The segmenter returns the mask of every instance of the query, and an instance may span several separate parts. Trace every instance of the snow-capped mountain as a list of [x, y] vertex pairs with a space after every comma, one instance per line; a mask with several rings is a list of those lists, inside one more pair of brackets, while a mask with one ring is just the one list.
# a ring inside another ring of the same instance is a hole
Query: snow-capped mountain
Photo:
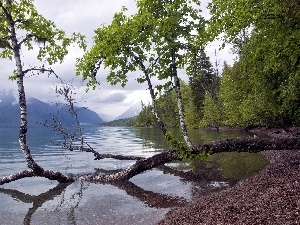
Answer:
[[141, 103], [137, 103], [135, 104], [129, 108], [124, 112], [116, 118], [114, 120], [129, 118], [137, 116], [141, 111], [142, 109]]

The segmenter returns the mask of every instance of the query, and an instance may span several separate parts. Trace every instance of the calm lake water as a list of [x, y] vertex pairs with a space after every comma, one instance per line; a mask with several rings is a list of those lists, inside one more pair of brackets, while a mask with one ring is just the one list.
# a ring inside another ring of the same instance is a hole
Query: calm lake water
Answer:
[[[71, 184], [62, 184], [42, 178], [27, 178], [0, 186], [0, 220], [2, 225], [11, 224], [108, 224], [141, 224], [145, 225], [154, 223], [161, 219], [170, 208], [178, 206], [183, 202], [190, 201], [202, 194], [206, 194], [231, 185], [220, 178], [205, 180], [204, 178], [196, 181], [188, 178], [181, 174], [176, 174], [169, 168], [157, 168], [136, 176], [129, 181], [115, 184], [100, 184], [77, 181]], [[131, 165], [134, 161], [119, 161], [111, 159], [106, 159], [99, 161], [95, 161], [92, 154], [80, 152], [68, 152], [63, 150], [57, 143], [62, 139], [46, 129], [31, 128], [28, 134], [28, 144], [36, 161], [46, 169], [58, 170], [65, 174], [93, 174], [99, 172], [111, 172]], [[149, 157], [168, 148], [166, 142], [159, 129], [152, 128], [100, 127], [85, 127], [85, 140], [90, 143], [92, 147], [101, 153], [108, 153]], [[6, 176], [27, 169], [25, 161], [18, 142], [18, 128], [9, 128], [1, 127], [0, 132], [0, 176]], [[215, 140], [248, 135], [240, 132], [223, 132], [196, 130], [191, 130], [190, 134], [194, 143], [201, 143]], [[181, 162], [167, 165], [186, 171], [189, 164]]]

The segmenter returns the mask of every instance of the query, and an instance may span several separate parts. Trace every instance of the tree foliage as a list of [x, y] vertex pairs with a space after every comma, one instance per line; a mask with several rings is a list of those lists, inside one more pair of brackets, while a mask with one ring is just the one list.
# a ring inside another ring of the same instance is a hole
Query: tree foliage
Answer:
[[[212, 125], [216, 124], [228, 126], [276, 126], [295, 125], [299, 124], [300, 107], [300, 93], [298, 88], [300, 80], [300, 34], [299, 13], [300, 5], [298, 1], [277, 0], [249, 1], [240, 0], [236, 1], [213, 0], [208, 6], [212, 15], [204, 34], [199, 32], [198, 40], [202, 43], [219, 38], [225, 43], [233, 44], [233, 52], [238, 54], [237, 60], [232, 67], [225, 64], [221, 78], [214, 78], [209, 62], [201, 50], [195, 48], [190, 52], [189, 63], [187, 67], [190, 78], [190, 95], [193, 100], [191, 105], [187, 100], [185, 104], [187, 121], [188, 126], [196, 126], [198, 120], [200, 125]], [[218, 97], [218, 82], [211, 86], [213, 90], [206, 87], [204, 85], [220, 79], [220, 93]]]
[[226, 118], [223, 124], [234, 125], [265, 125], [274, 126], [295, 124], [299, 124], [299, 101], [300, 93], [298, 88], [300, 80], [300, 32], [299, 13], [300, 5], [299, 1], [277, 0], [249, 1], [240, 0], [236, 1], [227, 1], [213, 0], [209, 6], [212, 16], [208, 26], [206, 40], [211, 40], [219, 36], [225, 42], [234, 44], [235, 52], [239, 53], [239, 61], [234, 64], [232, 68], [225, 67], [221, 83], [221, 99], [223, 102]]
[[152, 112], [152, 110], [151, 106], [147, 105], [145, 105], [142, 101], [142, 109], [140, 113], [136, 116], [134, 122], [134, 126], [143, 127], [148, 127], [157, 126], [157, 122]]
[[[84, 37], [82, 35], [75, 33], [70, 37], [66, 37], [65, 32], [62, 30], [58, 29], [52, 21], [46, 19], [36, 11], [33, 0], [23, 0], [19, 1], [11, 0], [0, 0], [0, 48], [4, 49], [0, 53], [0, 58], [6, 58], [12, 60], [14, 55], [14, 50], [21, 47], [23, 44], [29, 51], [36, 47], [36, 43], [41, 44], [38, 46], [39, 50], [37, 57], [38, 60], [46, 59], [50, 65], [59, 62], [61, 63], [68, 52], [67, 47], [73, 42], [77, 42], [81, 47], [85, 47]], [[12, 33], [15, 33], [18, 42], [18, 46], [14, 46], [12, 38]]]
[[195, 124], [199, 124], [203, 117], [203, 108], [204, 104], [205, 94], [208, 93], [216, 100], [218, 99], [219, 85], [219, 79], [215, 73], [209, 58], [206, 56], [203, 46], [191, 54], [192, 64], [188, 68], [189, 79], [189, 83], [191, 90], [190, 96], [191, 98], [192, 104], [189, 105], [191, 110], [190, 114], [194, 115], [193, 122]]

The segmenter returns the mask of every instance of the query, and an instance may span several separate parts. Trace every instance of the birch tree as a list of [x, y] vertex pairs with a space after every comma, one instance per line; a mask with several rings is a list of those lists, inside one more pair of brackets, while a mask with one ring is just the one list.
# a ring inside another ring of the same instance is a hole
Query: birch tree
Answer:
[[[47, 170], [43, 169], [33, 158], [27, 143], [27, 108], [24, 81], [26, 74], [30, 72], [55, 74], [51, 68], [39, 67], [33, 67], [25, 68], [22, 58], [22, 49], [31, 50], [38, 47], [37, 59], [41, 61], [45, 58], [50, 66], [55, 63], [61, 63], [68, 52], [67, 48], [73, 41], [77, 40], [83, 48], [84, 46], [83, 37], [77, 34], [73, 34], [72, 38], [67, 38], [64, 31], [57, 28], [54, 23], [46, 19], [36, 11], [33, 0], [23, 0], [19, 1], [11, 0], [0, 0], [0, 38], [1, 50], [0, 57], [6, 59], [15, 61], [16, 67], [14, 72], [10, 79], [16, 81], [18, 89], [20, 112], [20, 124], [19, 141], [21, 149], [25, 157], [29, 171], [23, 171], [17, 174], [7, 177], [7, 180], [13, 180], [22, 177], [41, 176], [61, 181], [70, 181], [74, 179], [65, 176], [59, 172]], [[39, 48], [35, 43], [42, 43]]]
[[[172, 139], [156, 110], [156, 100], [159, 91], [164, 90], [175, 89], [177, 97], [179, 119], [182, 132], [186, 145], [190, 150], [193, 146], [188, 135], [185, 120], [181, 93], [180, 88], [179, 70], [184, 70], [189, 61], [189, 54], [195, 47], [193, 42], [195, 35], [204, 29], [205, 20], [200, 16], [201, 12], [199, 8], [200, 2], [196, 0], [189, 1], [183, 0], [169, 1], [171, 0], [157, 0], [153, 1], [145, 0], [138, 0], [137, 3], [138, 12], [131, 16], [126, 16], [126, 11], [125, 7], [121, 12], [115, 14], [113, 20], [110, 25], [101, 27], [95, 31], [94, 42], [93, 46], [77, 63], [77, 74], [88, 80], [91, 86], [97, 85], [97, 72], [101, 67], [109, 69], [107, 77], [108, 82], [114, 85], [119, 83], [124, 87], [130, 78], [130, 72], [139, 71], [142, 73], [136, 82], [140, 83], [147, 82], [149, 91], [152, 99], [152, 109], [161, 129], [168, 140]], [[160, 84], [153, 86], [153, 78], [159, 79]]]

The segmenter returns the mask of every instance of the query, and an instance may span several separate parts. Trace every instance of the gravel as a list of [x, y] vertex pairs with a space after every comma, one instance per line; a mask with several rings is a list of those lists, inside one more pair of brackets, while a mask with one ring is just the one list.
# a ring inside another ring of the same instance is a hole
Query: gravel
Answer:
[[167, 213], [164, 219], [158, 222], [158, 225], [192, 225], [211, 224], [215, 225], [220, 224], [252, 224], [250, 225], [259, 224], [286, 225], [293, 224], [300, 224], [300, 150], [291, 151], [285, 150], [283, 151], [266, 151], [262, 152], [268, 159], [270, 163], [263, 171], [243, 181], [234, 187], [226, 190], [203, 197], [182, 207], [173, 209]]

